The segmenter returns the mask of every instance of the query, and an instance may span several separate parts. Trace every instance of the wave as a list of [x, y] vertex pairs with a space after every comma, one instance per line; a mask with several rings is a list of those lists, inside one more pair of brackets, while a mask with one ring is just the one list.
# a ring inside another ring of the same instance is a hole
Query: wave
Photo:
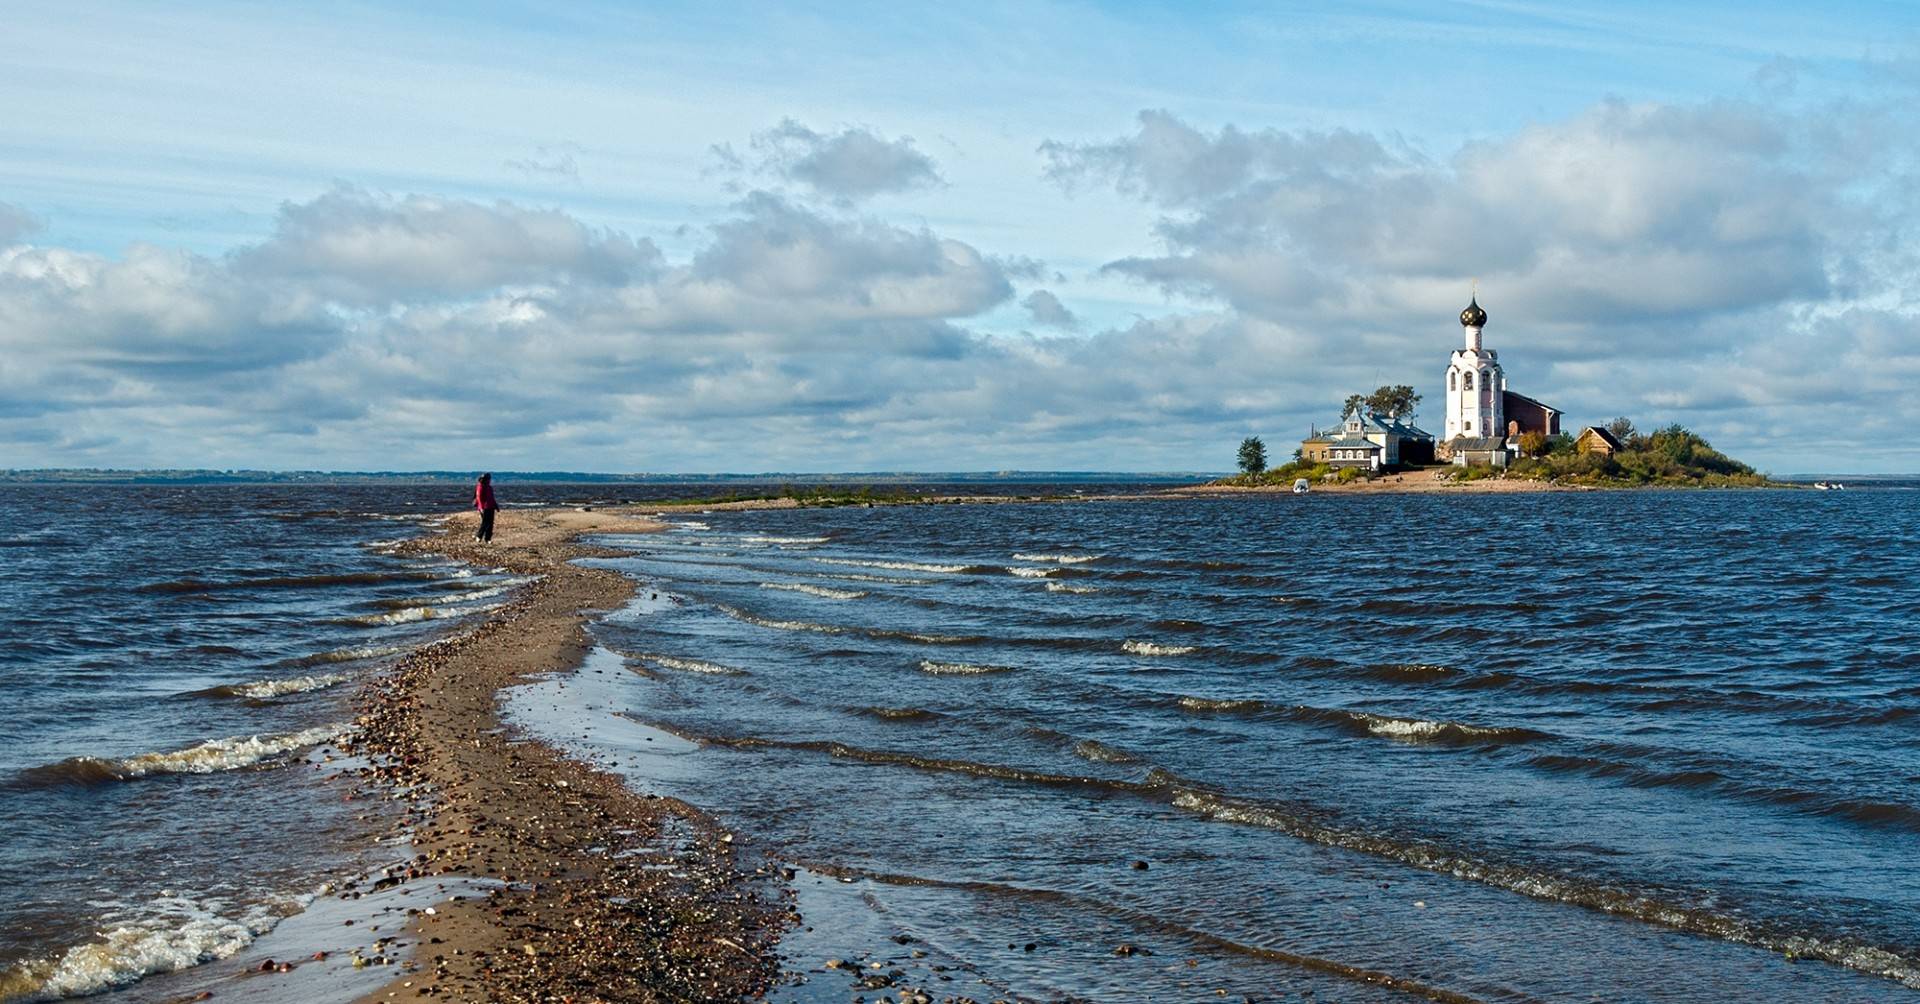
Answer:
[[51, 958], [27, 962], [0, 972], [0, 1000], [45, 1000], [87, 995], [130, 983], [145, 976], [175, 971], [234, 955], [273, 928], [280, 916], [267, 907], [255, 907], [239, 917], [229, 917], [182, 897], [163, 897], [152, 906], [160, 915], [146, 920], [124, 924], [102, 931], [97, 941], [75, 946]]
[[1559, 902], [1797, 957], [1818, 959], [1898, 981], [1920, 989], [1920, 960], [1877, 946], [1777, 927], [1695, 906], [1670, 902], [1610, 883], [1557, 871], [1484, 860], [1431, 841], [1402, 839], [1331, 826], [1295, 811], [1197, 790], [1178, 790], [1173, 796], [1173, 805], [1209, 819], [1276, 830], [1301, 839], [1385, 858], [1427, 871], [1449, 875], [1542, 900]]
[[814, 561], [831, 565], [874, 568], [947, 574], [964, 572], [975, 566], [884, 560], [867, 560], [814, 557]]
[[1542, 754], [1528, 759], [1528, 766], [1555, 773], [1571, 773], [1620, 781], [1635, 787], [1710, 790], [1752, 802], [1788, 808], [1814, 815], [1844, 819], [1862, 825], [1920, 832], [1920, 807], [1904, 803], [1853, 798], [1828, 792], [1745, 781], [1711, 768], [1669, 770], [1589, 756]]
[[745, 671], [707, 661], [652, 654], [633, 654], [632, 657], [662, 668], [684, 672], [711, 675], [745, 675]]
[[939, 717], [938, 713], [915, 707], [897, 707], [869, 706], [857, 709], [859, 713], [890, 721], [920, 721], [929, 720]]
[[841, 600], [857, 600], [870, 595], [865, 591], [836, 589], [802, 583], [770, 583], [760, 583], [760, 588], [764, 589], [796, 592], [828, 599]]
[[76, 757], [19, 772], [19, 782], [26, 786], [87, 785], [133, 779], [149, 775], [179, 773], [206, 774], [248, 767], [274, 756], [334, 740], [347, 733], [352, 727], [341, 724], [317, 727], [282, 735], [258, 735], [212, 740], [180, 750], [140, 754], [120, 759]]
[[802, 631], [826, 634], [840, 634], [845, 633], [850, 629], [844, 626], [821, 624], [807, 621], [776, 619], [763, 617], [729, 605], [715, 603], [714, 607], [729, 616], [748, 624], [776, 630]]
[[830, 538], [826, 536], [810, 537], [787, 537], [764, 535], [750, 535], [739, 538], [742, 542], [781, 545], [802, 545], [821, 544], [829, 542]]
[[1070, 750], [1073, 754], [1089, 761], [1107, 763], [1131, 763], [1139, 761], [1134, 755], [1091, 739], [1084, 739], [1074, 743]]
[[1406, 742], [1416, 742], [1472, 744], [1527, 742], [1549, 738], [1547, 734], [1524, 728], [1479, 726], [1450, 721], [1388, 716], [1356, 711], [1335, 711], [1330, 713], [1352, 722], [1370, 734]]
[[1180, 707], [1191, 711], [1208, 712], [1241, 712], [1262, 710], [1267, 707], [1266, 702], [1252, 699], [1221, 699], [1190, 696], [1180, 696], [1176, 702]]
[[1098, 560], [1102, 555], [1052, 553], [1014, 553], [1013, 560], [1041, 563], [1052, 563], [1064, 565], [1082, 564]]
[[1372, 678], [1392, 682], [1433, 682], [1460, 679], [1461, 673], [1457, 670], [1443, 665], [1418, 663], [1392, 663], [1368, 666], [1364, 674]]
[[[938, 580], [857, 573], [810, 573], [812, 577], [843, 581], [849, 581], [893, 585], [930, 585]], [[766, 571], [779, 571], [762, 569]]]
[[352, 679], [348, 674], [317, 674], [295, 677], [217, 686], [196, 692], [196, 696], [235, 698], [264, 699], [324, 689]]
[[296, 666], [307, 666], [331, 664], [364, 660], [397, 654], [407, 650], [401, 646], [360, 646], [336, 649], [292, 659], [288, 664]]
[[931, 660], [923, 660], [919, 665], [920, 671], [933, 675], [980, 675], [1011, 672], [1013, 668], [998, 665], [950, 662], [943, 662]]
[[1553, 739], [1552, 735], [1523, 727], [1483, 726], [1450, 721], [1386, 715], [1356, 710], [1320, 708], [1306, 705], [1279, 704], [1256, 699], [1236, 699], [1178, 696], [1173, 703], [1187, 711], [1261, 716], [1333, 727], [1354, 734], [1391, 739], [1404, 742], [1461, 745], [1484, 745], [1532, 742]]
[[1057, 774], [982, 762], [924, 757], [916, 754], [866, 749], [832, 741], [703, 736], [676, 733], [703, 745], [737, 748], [771, 748], [819, 752], [837, 758], [1075, 790], [1124, 793], [1162, 802], [1205, 819], [1274, 830], [1302, 840], [1361, 853], [1542, 900], [1558, 902], [1802, 958], [1822, 960], [1920, 988], [1920, 958], [1857, 940], [1740, 917], [1706, 907], [1679, 903], [1603, 880], [1525, 864], [1494, 861], [1430, 840], [1353, 829], [1324, 821], [1322, 812], [1220, 794], [1157, 767], [1140, 781]]
[[370, 627], [388, 626], [434, 619], [443, 616], [443, 612], [435, 607], [427, 605], [416, 605], [378, 614], [356, 616], [343, 619], [340, 623]]
[[298, 576], [281, 576], [218, 580], [206, 580], [190, 578], [149, 583], [136, 587], [137, 592], [166, 594], [242, 590], [320, 588], [335, 586], [376, 585], [396, 582], [429, 581], [440, 577], [428, 572], [363, 572]]
[[889, 629], [857, 627], [788, 619], [769, 618], [723, 603], [712, 603], [713, 607], [728, 616], [743, 622], [770, 629], [835, 635], [853, 633], [873, 638], [899, 640], [935, 645], [972, 645], [988, 640], [980, 636], [898, 631]]
[[1059, 593], [1078, 594], [1086, 594], [1100, 592], [1096, 587], [1075, 585], [1063, 582], [1049, 581], [1045, 583], [1047, 591]]
[[1124, 905], [1080, 893], [1057, 890], [1025, 884], [1013, 885], [971, 879], [943, 879], [879, 872], [836, 864], [801, 862], [808, 870], [846, 880], [859, 879], [896, 886], [945, 888], [1004, 898], [1066, 904], [1080, 912], [1114, 917], [1128, 924], [1214, 951], [1290, 965], [1350, 980], [1371, 987], [1385, 987], [1440, 1004], [1480, 1004], [1480, 999], [1376, 969], [1273, 947], [1247, 944], [1193, 926], [1162, 913]]
[[1144, 656], [1172, 656], [1189, 654], [1197, 650], [1194, 646], [1176, 645], [1167, 645], [1147, 641], [1127, 640], [1122, 645], [1123, 650], [1132, 654]]
[[1046, 568], [1027, 566], [1005, 566], [1006, 573], [1020, 578], [1048, 578], [1056, 575], [1062, 570], [1057, 568]]

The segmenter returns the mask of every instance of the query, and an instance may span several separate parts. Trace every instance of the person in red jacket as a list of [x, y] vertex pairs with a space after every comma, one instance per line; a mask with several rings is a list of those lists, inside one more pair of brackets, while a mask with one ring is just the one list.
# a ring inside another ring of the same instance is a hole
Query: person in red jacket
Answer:
[[496, 512], [500, 509], [491, 484], [491, 473], [484, 473], [479, 476], [475, 491], [475, 508], [480, 512], [480, 524], [474, 539], [483, 542], [490, 542], [492, 538]]

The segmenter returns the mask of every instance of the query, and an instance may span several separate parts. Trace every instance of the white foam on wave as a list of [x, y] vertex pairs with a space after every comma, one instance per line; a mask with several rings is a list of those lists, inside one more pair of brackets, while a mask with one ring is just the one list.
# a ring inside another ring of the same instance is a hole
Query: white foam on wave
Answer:
[[1196, 650], [1194, 646], [1174, 645], [1167, 645], [1146, 641], [1126, 640], [1121, 648], [1128, 653], [1145, 656], [1171, 656], [1189, 654]]
[[199, 903], [181, 896], [161, 896], [141, 911], [143, 915], [102, 931], [99, 940], [69, 948], [58, 956], [24, 964], [0, 974], [0, 999], [47, 1000], [85, 995], [134, 982], [144, 976], [174, 971], [235, 955], [274, 927], [283, 914], [303, 907], [312, 897], [301, 897], [279, 909], [266, 905], [252, 907], [235, 916], [223, 914], [218, 903]]
[[366, 615], [348, 618], [353, 623], [369, 626], [385, 626], [429, 620], [441, 616], [440, 611], [435, 607], [423, 605], [421, 606], [407, 607], [379, 614]]
[[812, 537], [788, 537], [765, 535], [748, 535], [740, 538], [741, 542], [777, 545], [807, 545], [827, 543], [830, 538], [824, 536]]
[[918, 665], [922, 671], [932, 675], [981, 675], [1006, 672], [1011, 672], [1011, 667], [983, 664], [944, 662], [925, 660]]
[[1068, 583], [1053, 581], [1048, 581], [1045, 585], [1048, 592], [1075, 594], [1088, 594], [1100, 591], [1095, 587], [1089, 586], [1075, 585]]
[[90, 765], [113, 777], [127, 779], [162, 773], [213, 773], [245, 767], [280, 754], [331, 741], [350, 731], [350, 725], [338, 724], [311, 728], [292, 733], [273, 735], [257, 735], [210, 740], [181, 750], [146, 753], [118, 759], [84, 757], [66, 762]]
[[762, 627], [779, 630], [800, 631], [828, 634], [843, 634], [847, 629], [843, 627], [804, 621], [766, 618], [723, 604], [715, 604], [716, 608], [729, 616], [747, 623]]
[[815, 572], [810, 574], [814, 577], [845, 581], [865, 582], [892, 585], [929, 585], [938, 580], [857, 573], [837, 573]]
[[864, 560], [817, 557], [812, 560], [826, 564], [936, 573], [959, 573], [970, 567], [966, 565], [939, 564], [916, 562], [881, 560]]
[[[1421, 719], [1397, 718], [1361, 713], [1358, 716], [1370, 733], [1390, 738], [1419, 740], [1434, 737], [1449, 728], [1448, 723]], [[1463, 731], [1469, 727], [1459, 726]]]
[[316, 674], [283, 679], [256, 681], [232, 686], [228, 689], [236, 695], [252, 698], [269, 698], [324, 689], [346, 681], [351, 678], [346, 674]]
[[760, 583], [760, 588], [764, 589], [796, 592], [823, 598], [838, 600], [857, 600], [869, 595], [866, 591], [836, 589], [802, 583], [770, 583]]
[[662, 668], [684, 672], [711, 675], [744, 675], [744, 671], [712, 662], [661, 655], [644, 654], [639, 657], [645, 661]]
[[1052, 568], [1043, 568], [1028, 566], [1007, 566], [1006, 570], [1009, 574], [1023, 578], [1046, 578], [1057, 574], [1060, 569]]
[[1087, 563], [1099, 559], [1100, 555], [1052, 553], [1014, 553], [1013, 558], [1019, 561], [1042, 563], [1052, 563], [1064, 565]]
[[670, 527], [694, 531], [703, 531], [711, 529], [708, 523], [690, 520], [666, 520], [661, 520]]
[[323, 663], [334, 663], [364, 660], [396, 654], [405, 650], [402, 646], [358, 646], [327, 651], [311, 657], [309, 661]]
[[1236, 711], [1257, 709], [1260, 705], [1260, 701], [1247, 699], [1224, 699], [1183, 696], [1176, 702], [1183, 708], [1194, 711]]

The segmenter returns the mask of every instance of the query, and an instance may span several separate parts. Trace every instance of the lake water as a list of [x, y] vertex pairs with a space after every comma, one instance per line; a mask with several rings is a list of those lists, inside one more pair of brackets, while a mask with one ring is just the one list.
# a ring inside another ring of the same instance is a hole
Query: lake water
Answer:
[[688, 740], [653, 756], [602, 749], [642, 784], [706, 806], [786, 859], [861, 887], [863, 901], [917, 943], [1020, 994], [1109, 1000], [1312, 992], [1324, 1000], [1408, 999], [1379, 977], [1482, 1000], [1908, 999], [1920, 978], [1920, 492], [1858, 491], [1243, 498], [1192, 502], [826, 510], [702, 515], [661, 536], [609, 540], [634, 555], [607, 563], [649, 584], [641, 606], [600, 624], [601, 641], [641, 672], [596, 680], [571, 717], [620, 716]]
[[[1187, 1000], [1310, 994], [1321, 1000], [1906, 1000], [1920, 984], [1920, 491], [1609, 493], [1494, 497], [1344, 496], [769, 511], [678, 516], [672, 533], [607, 540], [632, 556], [601, 561], [643, 581], [635, 605], [597, 622], [597, 671], [537, 691], [548, 711], [525, 721], [655, 790], [699, 804], [839, 898], [802, 895], [802, 909], [858, 910], [957, 972], [1032, 999]], [[466, 501], [460, 486], [0, 489], [9, 525], [0, 537], [1, 816], [0, 994], [98, 989], [238, 949], [358, 861], [385, 817], [342, 796], [325, 742], [349, 722], [356, 679], [499, 602], [511, 580], [488, 569], [398, 558], [389, 545]], [[510, 503], [648, 498], [649, 489], [502, 486]], [[824, 976], [789, 999], [848, 999]], [[795, 946], [831, 943], [818, 928]]]

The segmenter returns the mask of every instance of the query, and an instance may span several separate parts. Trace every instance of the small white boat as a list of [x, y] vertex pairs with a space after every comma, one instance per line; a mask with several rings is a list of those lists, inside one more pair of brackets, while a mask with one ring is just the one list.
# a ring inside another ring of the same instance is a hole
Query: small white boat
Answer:
[[1844, 484], [1839, 482], [1818, 481], [1813, 484], [1816, 489], [1825, 491], [1830, 490], [1846, 490]]
[[1296, 478], [1291, 491], [1295, 494], [1305, 494], [1309, 492], [1310, 488], [1309, 481], [1305, 478]]

